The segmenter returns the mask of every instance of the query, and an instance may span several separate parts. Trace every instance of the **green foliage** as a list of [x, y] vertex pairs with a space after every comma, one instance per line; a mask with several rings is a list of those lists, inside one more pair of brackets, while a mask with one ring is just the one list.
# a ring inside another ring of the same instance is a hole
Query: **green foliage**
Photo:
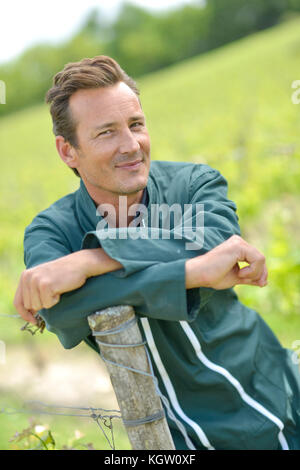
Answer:
[[[228, 180], [231, 198], [237, 203], [242, 235], [247, 239], [256, 243], [267, 256], [271, 280], [264, 294], [252, 289], [245, 297], [255, 303], [258, 295], [265, 295], [262, 309], [264, 313], [275, 311], [284, 315], [299, 314], [299, 224], [298, 220], [300, 168], [299, 155], [299, 107], [291, 102], [292, 82], [298, 77], [297, 60], [299, 56], [299, 20], [240, 41], [226, 48], [186, 62], [141, 80], [142, 100], [152, 138], [152, 157], [158, 159], [204, 161], [220, 170]], [[22, 243], [24, 227], [30, 223], [35, 214], [66, 193], [76, 189], [79, 180], [65, 167], [56, 154], [50, 119], [46, 106], [27, 110], [2, 120], [0, 127], [2, 166], [0, 180], [3, 196], [0, 202], [1, 225], [0, 248], [1, 310], [13, 312], [12, 303], [13, 294], [22, 265]]]
[[300, 251], [299, 232], [300, 143], [299, 132], [299, 107], [291, 102], [292, 83], [299, 75], [297, 66], [299, 55], [299, 19], [260, 33], [198, 58], [186, 61], [165, 71], [146, 77], [142, 83], [142, 103], [147, 116], [152, 140], [152, 158], [157, 159], [183, 160], [205, 162], [220, 170], [229, 182], [229, 197], [237, 203], [242, 235], [245, 239], [254, 244], [266, 255], [269, 272], [269, 286], [262, 289], [243, 286], [236, 288], [242, 301], [262, 314], [288, 348], [300, 327], [300, 272], [299, 255]]
[[32, 105], [43, 101], [46, 92], [52, 85], [52, 79], [55, 74], [63, 68], [66, 63], [78, 61], [85, 57], [92, 57], [106, 52], [103, 45], [99, 39], [96, 40], [90, 33], [83, 30], [77, 34], [66, 43], [57, 46], [46, 44], [37, 45], [29, 49], [17, 60], [7, 65], [0, 66], [0, 77], [6, 84], [6, 105], [0, 108], [0, 116]]
[[46, 426], [39, 425], [31, 421], [29, 427], [20, 432], [16, 432], [14, 437], [9, 441], [13, 443], [12, 450], [55, 450], [55, 441], [50, 430], [47, 430]]
[[208, 35], [208, 40], [210, 48], [217, 47], [231, 41], [233, 41], [253, 32], [270, 27], [277, 23], [280, 19], [282, 15], [289, 7], [287, 0], [231, 0], [225, 2], [221, 0], [208, 0], [207, 5], [208, 14], [210, 18], [210, 27]]
[[[204, 162], [220, 170], [229, 182], [229, 197], [236, 202], [243, 237], [266, 255], [269, 272], [269, 285], [263, 288], [240, 286], [236, 288], [241, 300], [261, 314], [277, 335], [284, 346], [290, 348], [295, 340], [299, 339], [300, 323], [300, 266], [299, 213], [300, 161], [299, 106], [292, 103], [292, 81], [299, 79], [300, 35], [300, 20], [294, 20], [244, 39], [217, 50], [140, 79], [141, 97], [152, 141], [152, 159]], [[79, 180], [60, 160], [56, 152], [49, 113], [44, 104], [8, 116], [0, 121], [1, 184], [2, 194], [0, 201], [1, 230], [0, 235], [0, 313], [15, 313], [12, 304], [14, 294], [20, 273], [24, 269], [22, 247], [24, 229], [35, 215], [60, 197], [78, 188]], [[0, 337], [7, 345], [33, 341], [30, 335], [19, 331], [19, 323], [16, 327], [1, 318]], [[5, 437], [26, 426], [24, 421], [2, 421], [0, 425], [0, 447], [5, 445]], [[58, 344], [49, 332], [33, 338], [45, 345]], [[71, 417], [62, 431], [64, 437], [73, 425]], [[100, 445], [94, 436], [87, 440]], [[122, 448], [128, 448], [128, 442], [124, 440]], [[56, 445], [65, 446], [65, 440]]]
[[[24, 402], [15, 396], [7, 395], [1, 393], [0, 414], [0, 450], [47, 450], [66, 450], [111, 450], [107, 437], [111, 445], [114, 443], [116, 450], [123, 450], [131, 448], [123, 423], [119, 419], [113, 420], [113, 428], [114, 442], [110, 432], [102, 422], [102, 428], [106, 431], [107, 438], [94, 420], [87, 418], [68, 416], [46, 415], [41, 418], [36, 415], [29, 415], [23, 412], [14, 412], [15, 410], [24, 409]], [[2, 414], [6, 410], [8, 414]]]
[[[78, 429], [73, 430], [70, 425], [70, 433], [62, 435], [61, 431], [59, 432], [56, 431], [52, 432], [49, 428], [49, 424], [40, 424], [40, 422], [31, 417], [29, 420], [29, 426], [28, 426], [20, 432], [18, 431], [14, 433], [13, 437], [9, 439], [8, 447], [4, 446], [6, 450], [45, 450], [49, 451], [54, 450], [96, 450], [110, 449], [108, 443], [105, 443], [104, 435], [99, 431], [92, 436], [96, 439], [98, 445], [94, 446], [94, 444], [90, 442], [86, 442], [86, 435]], [[119, 441], [116, 445], [116, 449], [120, 449], [120, 445], [124, 448], [128, 447], [128, 440], [124, 433], [123, 439], [118, 432]], [[124, 440], [126, 446], [122, 445], [122, 439]], [[99, 447], [99, 441], [101, 443]]]
[[257, 31], [276, 24], [291, 13], [295, 14], [300, 11], [300, 0], [207, 0], [205, 7], [199, 2], [160, 14], [155, 14], [129, 3], [124, 3], [116, 20], [109, 24], [97, 9], [91, 10], [80, 30], [69, 40], [60, 44], [42, 44], [32, 47], [15, 60], [0, 66], [0, 79], [6, 83], [7, 97], [5, 106], [0, 106], [0, 116], [40, 102], [51, 85], [54, 74], [61, 70], [66, 63], [80, 60], [84, 57], [93, 57], [100, 54], [113, 56], [132, 77], [140, 77], [190, 57], [195, 56]]
[[197, 6], [187, 6], [177, 10], [160, 15], [154, 15], [130, 4], [125, 4], [116, 22], [112, 25], [113, 39], [109, 47], [111, 53], [124, 67], [129, 74], [135, 76], [140, 76], [199, 53], [207, 49], [205, 39], [209, 26], [206, 21], [207, 15], [205, 9]]

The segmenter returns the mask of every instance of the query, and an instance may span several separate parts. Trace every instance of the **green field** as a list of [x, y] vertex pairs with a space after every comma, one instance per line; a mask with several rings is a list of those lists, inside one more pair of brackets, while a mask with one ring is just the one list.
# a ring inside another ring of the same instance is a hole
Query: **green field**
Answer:
[[[229, 183], [229, 197], [236, 202], [243, 237], [266, 255], [269, 272], [269, 285], [263, 289], [245, 286], [236, 288], [241, 300], [259, 312], [277, 335], [285, 347], [292, 348], [293, 342], [300, 339], [300, 143], [300, 106], [292, 103], [292, 82], [300, 78], [300, 20], [293, 20], [204, 55], [143, 78], [139, 82], [143, 107], [152, 139], [152, 159], [181, 160], [207, 163], [221, 171]], [[0, 313], [15, 313], [12, 302], [19, 275], [24, 268], [22, 248], [24, 229], [37, 213], [65, 194], [77, 188], [78, 180], [68, 168], [64, 166], [56, 153], [47, 106], [42, 105], [19, 112], [0, 121], [0, 149], [2, 168], [0, 175], [2, 194], [0, 202], [1, 225], [0, 244]], [[37, 342], [39, 348], [56, 348], [57, 340], [49, 332], [39, 339], [25, 338], [13, 319], [5, 320], [0, 318], [0, 339], [8, 345], [30, 347], [32, 341]], [[8, 440], [16, 430], [21, 431], [26, 425], [24, 416], [0, 414], [0, 449], [9, 448]], [[58, 418], [51, 421], [51, 430], [60, 432], [65, 444], [72, 437], [75, 424]], [[95, 444], [100, 434], [92, 422], [85, 435]], [[14, 406], [6, 391], [4, 384], [0, 384], [0, 410], [4, 402]]]

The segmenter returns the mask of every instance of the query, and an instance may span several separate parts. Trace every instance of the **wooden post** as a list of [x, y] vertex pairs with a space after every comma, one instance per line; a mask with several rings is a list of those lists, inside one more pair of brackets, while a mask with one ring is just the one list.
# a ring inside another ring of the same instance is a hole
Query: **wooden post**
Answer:
[[[175, 448], [166, 419], [163, 415], [163, 408], [159, 397], [156, 392], [153, 378], [110, 363], [106, 362], [107, 367], [120, 409], [125, 427], [133, 450], [171, 450]], [[128, 306], [118, 306], [108, 308], [90, 315], [88, 319], [90, 327], [95, 335], [103, 358], [118, 364], [150, 373], [150, 367], [144, 346], [122, 347], [113, 347], [102, 343], [122, 345], [138, 344], [142, 343], [142, 337], [138, 325], [134, 322], [135, 316], [134, 308]], [[152, 417], [153, 421], [141, 424], [136, 421]], [[106, 330], [123, 329], [118, 332], [105, 335]], [[97, 332], [101, 332], [101, 336], [96, 336]], [[126, 328], [122, 329], [124, 323]]]

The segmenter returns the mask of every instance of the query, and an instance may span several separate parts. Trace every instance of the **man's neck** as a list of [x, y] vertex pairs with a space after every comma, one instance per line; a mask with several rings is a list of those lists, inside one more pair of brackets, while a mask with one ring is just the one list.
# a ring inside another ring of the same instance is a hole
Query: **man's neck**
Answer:
[[[108, 212], [109, 207], [111, 206], [111, 211], [115, 214], [113, 218], [115, 221], [116, 227], [129, 226], [130, 222], [135, 218], [135, 215], [128, 215], [130, 207], [136, 204], [140, 204], [143, 198], [144, 188], [135, 193], [125, 194], [110, 193], [105, 191], [100, 192], [84, 182], [87, 190], [90, 196], [94, 202], [100, 213], [104, 212]], [[111, 224], [114, 225], [114, 220]]]

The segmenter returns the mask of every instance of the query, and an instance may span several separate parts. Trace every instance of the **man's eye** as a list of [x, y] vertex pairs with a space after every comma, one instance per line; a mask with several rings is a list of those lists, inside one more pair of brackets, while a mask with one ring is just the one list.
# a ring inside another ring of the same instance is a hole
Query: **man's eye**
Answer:
[[100, 136], [110, 135], [112, 131], [110, 130], [106, 130], [101, 132], [97, 135]]
[[133, 127], [138, 127], [143, 126], [143, 123], [141, 122], [135, 122], [130, 126]]

